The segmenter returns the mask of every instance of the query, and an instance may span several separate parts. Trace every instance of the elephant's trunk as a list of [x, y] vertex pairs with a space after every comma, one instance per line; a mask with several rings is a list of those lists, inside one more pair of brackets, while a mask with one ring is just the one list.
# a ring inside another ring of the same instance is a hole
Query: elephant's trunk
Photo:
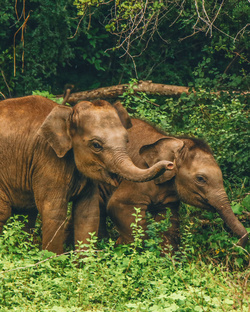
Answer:
[[171, 170], [174, 168], [174, 164], [172, 162], [163, 160], [164, 161], [160, 161], [152, 166], [152, 167], [145, 169], [138, 168], [132, 161], [126, 153], [120, 153], [114, 157], [112, 163], [112, 171], [119, 175], [121, 177], [127, 180], [129, 180], [135, 182], [144, 182], [149, 181], [156, 178], [162, 174], [167, 170]]
[[209, 201], [211, 205], [215, 208], [220, 215], [221, 217], [232, 231], [234, 233], [239, 237], [238, 245], [244, 247], [246, 244], [248, 240], [248, 233], [244, 226], [242, 224], [237, 218], [233, 212], [228, 200], [226, 193], [223, 191], [218, 202], [214, 203], [215, 198], [211, 201]]

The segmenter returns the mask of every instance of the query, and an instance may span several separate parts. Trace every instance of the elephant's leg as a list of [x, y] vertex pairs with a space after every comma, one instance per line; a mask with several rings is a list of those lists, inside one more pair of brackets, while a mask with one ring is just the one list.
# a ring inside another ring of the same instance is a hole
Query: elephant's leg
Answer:
[[68, 247], [72, 247], [74, 244], [74, 230], [73, 219], [72, 214], [69, 219], [68, 219], [66, 224], [65, 227], [65, 245]]
[[124, 181], [120, 186], [113, 194], [108, 203], [107, 210], [108, 215], [110, 216], [116, 227], [116, 228], [120, 235], [117, 242], [122, 244], [127, 243], [131, 243], [133, 240], [131, 224], [135, 222], [135, 218], [132, 214], [136, 213], [134, 208], [141, 208], [140, 214], [142, 215], [142, 219], [139, 223], [145, 231], [147, 226], [146, 221], [146, 212], [148, 204], [148, 197], [141, 194], [138, 197], [137, 184], [133, 183]]
[[2, 232], [3, 228], [3, 227], [6, 222], [11, 216], [11, 207], [9, 203], [1, 199], [0, 200], [0, 233]]
[[65, 228], [67, 221], [67, 205], [61, 203], [57, 203], [53, 202], [45, 203], [42, 215], [42, 248], [52, 251], [58, 254], [62, 254], [64, 250], [63, 245], [65, 241]]
[[[73, 208], [72, 214], [66, 225], [65, 234], [65, 242], [66, 246], [70, 246], [77, 245], [79, 240], [80, 241], [87, 244], [87, 238], [90, 238], [89, 233], [95, 232], [98, 237], [101, 238], [107, 237], [106, 222], [106, 212], [104, 207], [100, 208], [100, 210], [97, 209], [95, 199], [92, 203], [88, 201], [86, 202], [84, 198], [83, 199], [79, 199], [73, 203]], [[93, 207], [90, 209], [91, 205]]]
[[100, 217], [98, 233], [98, 237], [100, 238], [104, 238], [108, 237], [108, 233], [106, 224], [107, 214], [106, 210], [107, 202], [106, 204], [102, 198], [99, 198], [99, 205]]
[[99, 195], [99, 200], [100, 216], [100, 220], [98, 233], [98, 237], [101, 238], [105, 238], [109, 237], [109, 233], [107, 227], [107, 205], [110, 198], [116, 188], [113, 187], [102, 183], [98, 183]]
[[[133, 237], [133, 230], [131, 226], [131, 224], [135, 222], [135, 217], [132, 215], [136, 212], [135, 211], [134, 207], [139, 208], [138, 205], [128, 205], [125, 203], [112, 201], [108, 208], [109, 214], [111, 218], [114, 223], [116, 228], [120, 235], [119, 236], [117, 240], [118, 245], [119, 244], [127, 244], [132, 242], [134, 238]], [[141, 209], [140, 214], [142, 215], [142, 219], [139, 223], [140, 227], [141, 225], [144, 231], [145, 231], [147, 226], [146, 221], [146, 207], [141, 205]]]
[[42, 248], [59, 254], [63, 253], [63, 246], [65, 239], [65, 229], [67, 222], [67, 201], [65, 197], [66, 191], [58, 193], [48, 191], [44, 190], [44, 196], [35, 194], [35, 199], [38, 210], [41, 215], [42, 221]]
[[99, 198], [99, 193], [96, 185], [92, 184], [88, 186], [88, 189], [83, 194], [83, 195], [73, 202], [73, 214], [74, 238], [75, 246], [80, 242], [84, 243], [88, 243], [88, 240], [90, 237], [89, 233], [95, 232], [96, 237], [97, 236], [100, 222]]

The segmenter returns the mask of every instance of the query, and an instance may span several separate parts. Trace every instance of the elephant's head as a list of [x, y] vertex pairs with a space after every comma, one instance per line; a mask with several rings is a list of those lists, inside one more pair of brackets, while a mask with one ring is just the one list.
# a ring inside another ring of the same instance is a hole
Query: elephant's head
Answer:
[[79, 171], [85, 176], [98, 181], [106, 182], [115, 186], [117, 185], [116, 174], [123, 178], [133, 181], [140, 182], [148, 181], [157, 177], [167, 170], [173, 168], [173, 163], [168, 161], [162, 161], [154, 165], [148, 169], [141, 169], [135, 166], [127, 154], [126, 147], [128, 138], [126, 128], [131, 127], [131, 121], [126, 111], [121, 104], [117, 103], [113, 106], [109, 103], [102, 100], [92, 102], [84, 101], [79, 103], [72, 108], [60, 105], [54, 108], [44, 121], [38, 132], [50, 145], [59, 158], [64, 157], [69, 150], [73, 149], [75, 163]]
[[141, 147], [140, 154], [148, 164], [152, 166], [154, 162], [164, 159], [174, 162], [175, 166], [174, 170], [166, 172], [161, 176], [155, 180], [155, 184], [161, 184], [171, 179], [175, 179], [175, 184], [179, 198], [186, 203], [201, 208], [210, 209], [214, 207], [233, 232], [240, 237], [239, 245], [244, 246], [249, 238], [246, 230], [239, 220], [237, 219], [232, 210], [223, 185], [222, 173], [212, 154], [211, 150], [207, 144], [201, 140], [192, 138], [177, 138], [163, 136], [151, 144]]

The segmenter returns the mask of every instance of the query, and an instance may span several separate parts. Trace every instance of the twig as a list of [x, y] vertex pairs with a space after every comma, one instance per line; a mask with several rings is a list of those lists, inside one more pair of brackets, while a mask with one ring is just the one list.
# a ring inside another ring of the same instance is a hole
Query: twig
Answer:
[[[249, 22], [248, 24], [243, 27], [236, 35], [234, 39], [234, 42], [236, 40], [240, 33], [244, 31], [246, 28], [250, 26]], [[250, 3], [250, 0], [248, 0], [249, 1]]]
[[6, 99], [5, 95], [1, 92], [0, 93], [4, 98], [5, 99]]
[[248, 63], [250, 63], [250, 61], [249, 61], [244, 57], [240, 54], [243, 50], [244, 50], [243, 48], [240, 52], [240, 53], [236, 52], [232, 52], [241, 58]]
[[19, 20], [19, 18], [17, 10], [17, 1], [19, 0], [16, 0], [15, 3], [15, 11], [17, 19]]
[[[41, 260], [33, 264], [32, 264], [25, 266], [15, 268], [3, 271], [0, 272], [0, 274], [4, 274], [10, 272], [19, 270], [23, 270], [29, 268], [35, 267], [43, 263], [59, 257], [63, 255], [67, 255], [71, 253], [77, 253], [88, 252], [88, 250], [82, 249], [77, 249], [75, 250], [66, 252], [59, 255], [53, 255], [43, 260]], [[102, 251], [100, 250], [94, 250], [95, 253]]]
[[[9, 92], [9, 97], [11, 97], [11, 92], [6, 79], [4, 73], [2, 69], [1, 72], [1, 73], [7, 88]], [[4, 97], [5, 99], [5, 96]]]
[[45, 249], [49, 248], [48, 247], [51, 243], [57, 234], [58, 232], [62, 227], [65, 223], [67, 221], [68, 217], [65, 218], [65, 219], [57, 229], [53, 236], [46, 246]]
[[22, 62], [22, 68], [24, 68], [24, 30], [26, 26], [28, 20], [30, 16], [30, 13], [33, 11], [29, 11], [27, 18], [26, 17], [23, 23], [19, 29], [18, 29], [14, 35], [14, 78], [16, 75], [16, 55], [15, 50], [16, 52], [15, 42], [16, 36], [20, 30], [22, 30], [21, 41], [23, 44]]
[[75, 38], [75, 36], [76, 36], [81, 23], [84, 17], [84, 15], [83, 15], [80, 20], [78, 24], [75, 32], [73, 36], [69, 37], [66, 38], [69, 40]]
[[[235, 52], [232, 52], [236, 54], [236, 55], [230, 62], [224, 71], [224, 74], [226, 74], [228, 70], [236, 60], [239, 56], [239, 54]], [[239, 52], [241, 53], [244, 49], [244, 48]]]

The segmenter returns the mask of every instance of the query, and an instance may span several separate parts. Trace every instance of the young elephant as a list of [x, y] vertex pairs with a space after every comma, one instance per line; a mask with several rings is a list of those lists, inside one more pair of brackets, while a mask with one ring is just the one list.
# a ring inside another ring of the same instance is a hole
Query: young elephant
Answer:
[[145, 231], [146, 223], [145, 217], [147, 210], [155, 216], [159, 213], [164, 213], [166, 207], [170, 207], [172, 212], [171, 222], [172, 226], [165, 235], [166, 242], [172, 245], [174, 249], [177, 249], [178, 243], [178, 232], [179, 226], [178, 213], [178, 209], [180, 201], [201, 208], [208, 209], [215, 208], [215, 209], [233, 232], [240, 237], [239, 245], [244, 246], [248, 238], [247, 231], [234, 214], [231, 208], [226, 194], [223, 185], [222, 173], [214, 158], [210, 149], [203, 141], [191, 138], [178, 138], [169, 136], [157, 130], [147, 123], [141, 120], [133, 119], [132, 121], [133, 127], [128, 130], [129, 136], [128, 151], [131, 158], [136, 165], [142, 168], [146, 168], [153, 165], [160, 160], [168, 160], [174, 162], [176, 166], [173, 171], [167, 171], [162, 175], [153, 181], [142, 183], [136, 183], [123, 180], [116, 190], [108, 188], [108, 187], [100, 183], [101, 198], [101, 215], [104, 220], [105, 212], [111, 217], [120, 235], [118, 242], [124, 244], [132, 241], [130, 224], [135, 221], [131, 213], [134, 213], [134, 207], [141, 207], [141, 213], [143, 217], [141, 224]]
[[99, 224], [99, 205], [98, 192], [96, 180], [105, 182], [117, 186], [117, 175], [132, 181], [146, 181], [160, 175], [167, 169], [171, 169], [173, 164], [165, 161], [145, 170], [137, 168], [126, 153], [127, 133], [124, 127], [130, 123], [129, 117], [124, 109], [118, 105], [114, 108], [107, 101], [85, 102], [80, 102], [72, 108], [59, 105], [48, 99], [38, 96], [28, 96], [22, 98], [10, 99], [0, 102], [0, 162], [1, 166], [0, 175], [0, 232], [3, 225], [13, 212], [26, 212], [32, 220], [29, 222], [34, 222], [38, 209], [42, 219], [42, 248], [58, 253], [62, 253], [65, 234], [65, 227], [68, 201], [73, 201], [73, 211], [74, 233], [75, 242], [80, 241], [86, 242], [89, 232], [97, 231]]

